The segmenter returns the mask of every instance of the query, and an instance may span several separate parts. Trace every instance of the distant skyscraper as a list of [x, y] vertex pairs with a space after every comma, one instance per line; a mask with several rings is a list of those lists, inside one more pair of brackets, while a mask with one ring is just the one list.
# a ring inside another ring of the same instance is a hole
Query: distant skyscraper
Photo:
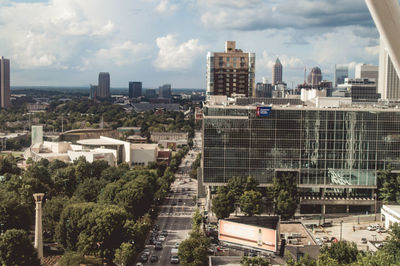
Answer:
[[0, 107], [2, 108], [6, 108], [10, 107], [11, 103], [10, 98], [10, 60], [3, 57], [1, 57], [0, 62]]
[[225, 52], [208, 52], [207, 57], [207, 95], [225, 95], [230, 96], [233, 94], [243, 94], [249, 97], [253, 97], [255, 94], [255, 54], [243, 52], [241, 49], [236, 49], [236, 41], [227, 41], [225, 47]]
[[277, 58], [275, 64], [273, 65], [272, 72], [272, 85], [276, 85], [282, 83], [283, 79], [283, 68], [281, 63], [279, 59], [280, 58]]
[[171, 84], [165, 84], [159, 87], [159, 98], [161, 98], [170, 99], [171, 97]]
[[271, 98], [272, 96], [272, 90], [273, 92], [272, 84], [264, 83], [264, 82], [262, 83], [257, 83], [256, 86], [256, 97], [267, 98]]
[[145, 97], [148, 98], [156, 98], [157, 96], [156, 90], [154, 89], [146, 89], [145, 93]]
[[381, 99], [392, 100], [400, 100], [400, 81], [399, 76], [394, 68], [393, 63], [386, 47], [383, 40], [381, 39], [380, 47], [379, 64], [378, 92], [381, 94]]
[[98, 86], [97, 97], [106, 98], [110, 97], [110, 76], [108, 72], [100, 72], [99, 75], [98, 82]]
[[318, 87], [318, 86], [322, 80], [322, 73], [320, 68], [318, 67], [313, 67], [311, 71], [308, 76], [308, 83], [314, 87]]
[[345, 77], [346, 78], [348, 78], [348, 66], [346, 65], [335, 65], [334, 80], [334, 86], [337, 87], [338, 87], [339, 84], [344, 84]]
[[129, 98], [138, 98], [138, 97], [142, 96], [142, 82], [129, 82]]
[[92, 99], [96, 99], [98, 88], [98, 86], [96, 85], [90, 85], [90, 93], [89, 98]]
[[377, 84], [378, 84], [379, 68], [378, 66], [369, 64], [358, 64], [360, 65], [356, 65], [355, 72], [355, 78], [358, 79], [362, 79], [367, 78], [371, 80], [374, 79], [376, 83]]

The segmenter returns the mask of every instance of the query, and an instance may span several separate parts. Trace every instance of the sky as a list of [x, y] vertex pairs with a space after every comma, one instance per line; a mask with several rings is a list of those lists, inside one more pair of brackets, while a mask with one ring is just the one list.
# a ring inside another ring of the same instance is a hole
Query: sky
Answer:
[[379, 35], [364, 0], [46, 0], [0, 0], [0, 54], [11, 60], [11, 86], [88, 86], [97, 82], [99, 72], [110, 72], [112, 87], [128, 87], [128, 81], [142, 81], [145, 88], [155, 88], [166, 83], [171, 83], [173, 88], [206, 88], [206, 56], [208, 51], [219, 52], [224, 50], [226, 40], [235, 40], [237, 48], [256, 53], [256, 81], [261, 81], [264, 76], [270, 81], [273, 63], [278, 56], [283, 65], [283, 79], [290, 86], [303, 82], [304, 68], [321, 67], [324, 80], [333, 80], [334, 64], [348, 64], [352, 74], [357, 63], [378, 64]]

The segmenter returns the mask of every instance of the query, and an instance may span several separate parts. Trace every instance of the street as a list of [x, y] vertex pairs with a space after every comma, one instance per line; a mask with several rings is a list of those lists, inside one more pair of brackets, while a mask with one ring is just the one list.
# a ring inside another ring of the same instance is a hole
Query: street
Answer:
[[176, 175], [176, 179], [171, 188], [171, 192], [159, 210], [159, 214], [155, 222], [155, 224], [159, 226], [159, 232], [166, 230], [168, 234], [162, 244], [162, 250], [155, 250], [153, 245], [145, 245], [150, 251], [150, 256], [154, 255], [158, 256], [158, 262], [150, 262], [142, 263], [145, 265], [171, 265], [170, 261], [171, 251], [175, 244], [181, 242], [188, 237], [188, 235], [191, 229], [191, 218], [196, 208], [195, 198], [197, 194], [197, 180], [189, 179], [189, 172], [191, 169], [191, 165], [195, 159], [199, 151], [200, 145], [196, 150], [195, 147], [201, 143], [201, 137], [199, 133], [196, 133], [194, 149], [190, 150], [183, 160]]

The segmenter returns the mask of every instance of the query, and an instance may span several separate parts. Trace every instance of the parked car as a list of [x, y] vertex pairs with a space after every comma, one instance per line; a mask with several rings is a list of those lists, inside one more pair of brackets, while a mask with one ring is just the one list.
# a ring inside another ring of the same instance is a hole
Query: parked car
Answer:
[[367, 228], [368, 231], [375, 231], [377, 229], [375, 225], [369, 225]]
[[361, 243], [363, 244], [367, 244], [367, 239], [365, 238], [361, 238]]
[[375, 231], [378, 233], [386, 233], [387, 231], [383, 228], [379, 228]]
[[174, 248], [178, 248], [180, 244], [180, 242], [176, 242], [178, 243], [175, 243]]
[[171, 255], [170, 262], [172, 264], [179, 264], [179, 257], [175, 255], [173, 255], [172, 257]]
[[159, 241], [164, 242], [166, 238], [166, 237], [162, 235], [161, 234], [158, 238]]
[[321, 225], [323, 227], [332, 227], [332, 222], [326, 222]]
[[164, 230], [159, 234], [166, 237], [167, 235], [168, 237], [168, 231], [166, 230]]
[[139, 262], [135, 264], [137, 265], [135, 266], [143, 266], [143, 263]]

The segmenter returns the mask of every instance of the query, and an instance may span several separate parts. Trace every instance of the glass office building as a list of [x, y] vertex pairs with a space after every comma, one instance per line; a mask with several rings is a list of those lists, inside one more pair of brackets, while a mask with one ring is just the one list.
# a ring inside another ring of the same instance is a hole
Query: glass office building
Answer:
[[252, 176], [263, 186], [271, 184], [279, 172], [290, 172], [295, 174], [301, 196], [311, 195], [322, 198], [328, 195], [348, 197], [373, 198], [377, 184], [377, 171], [390, 164], [393, 169], [400, 170], [400, 110], [374, 107], [354, 108], [318, 108], [303, 106], [272, 106], [268, 112], [260, 115], [260, 108], [256, 106], [220, 105], [206, 105], [204, 107], [203, 134], [203, 181], [205, 185], [214, 186], [225, 184], [233, 176]]

